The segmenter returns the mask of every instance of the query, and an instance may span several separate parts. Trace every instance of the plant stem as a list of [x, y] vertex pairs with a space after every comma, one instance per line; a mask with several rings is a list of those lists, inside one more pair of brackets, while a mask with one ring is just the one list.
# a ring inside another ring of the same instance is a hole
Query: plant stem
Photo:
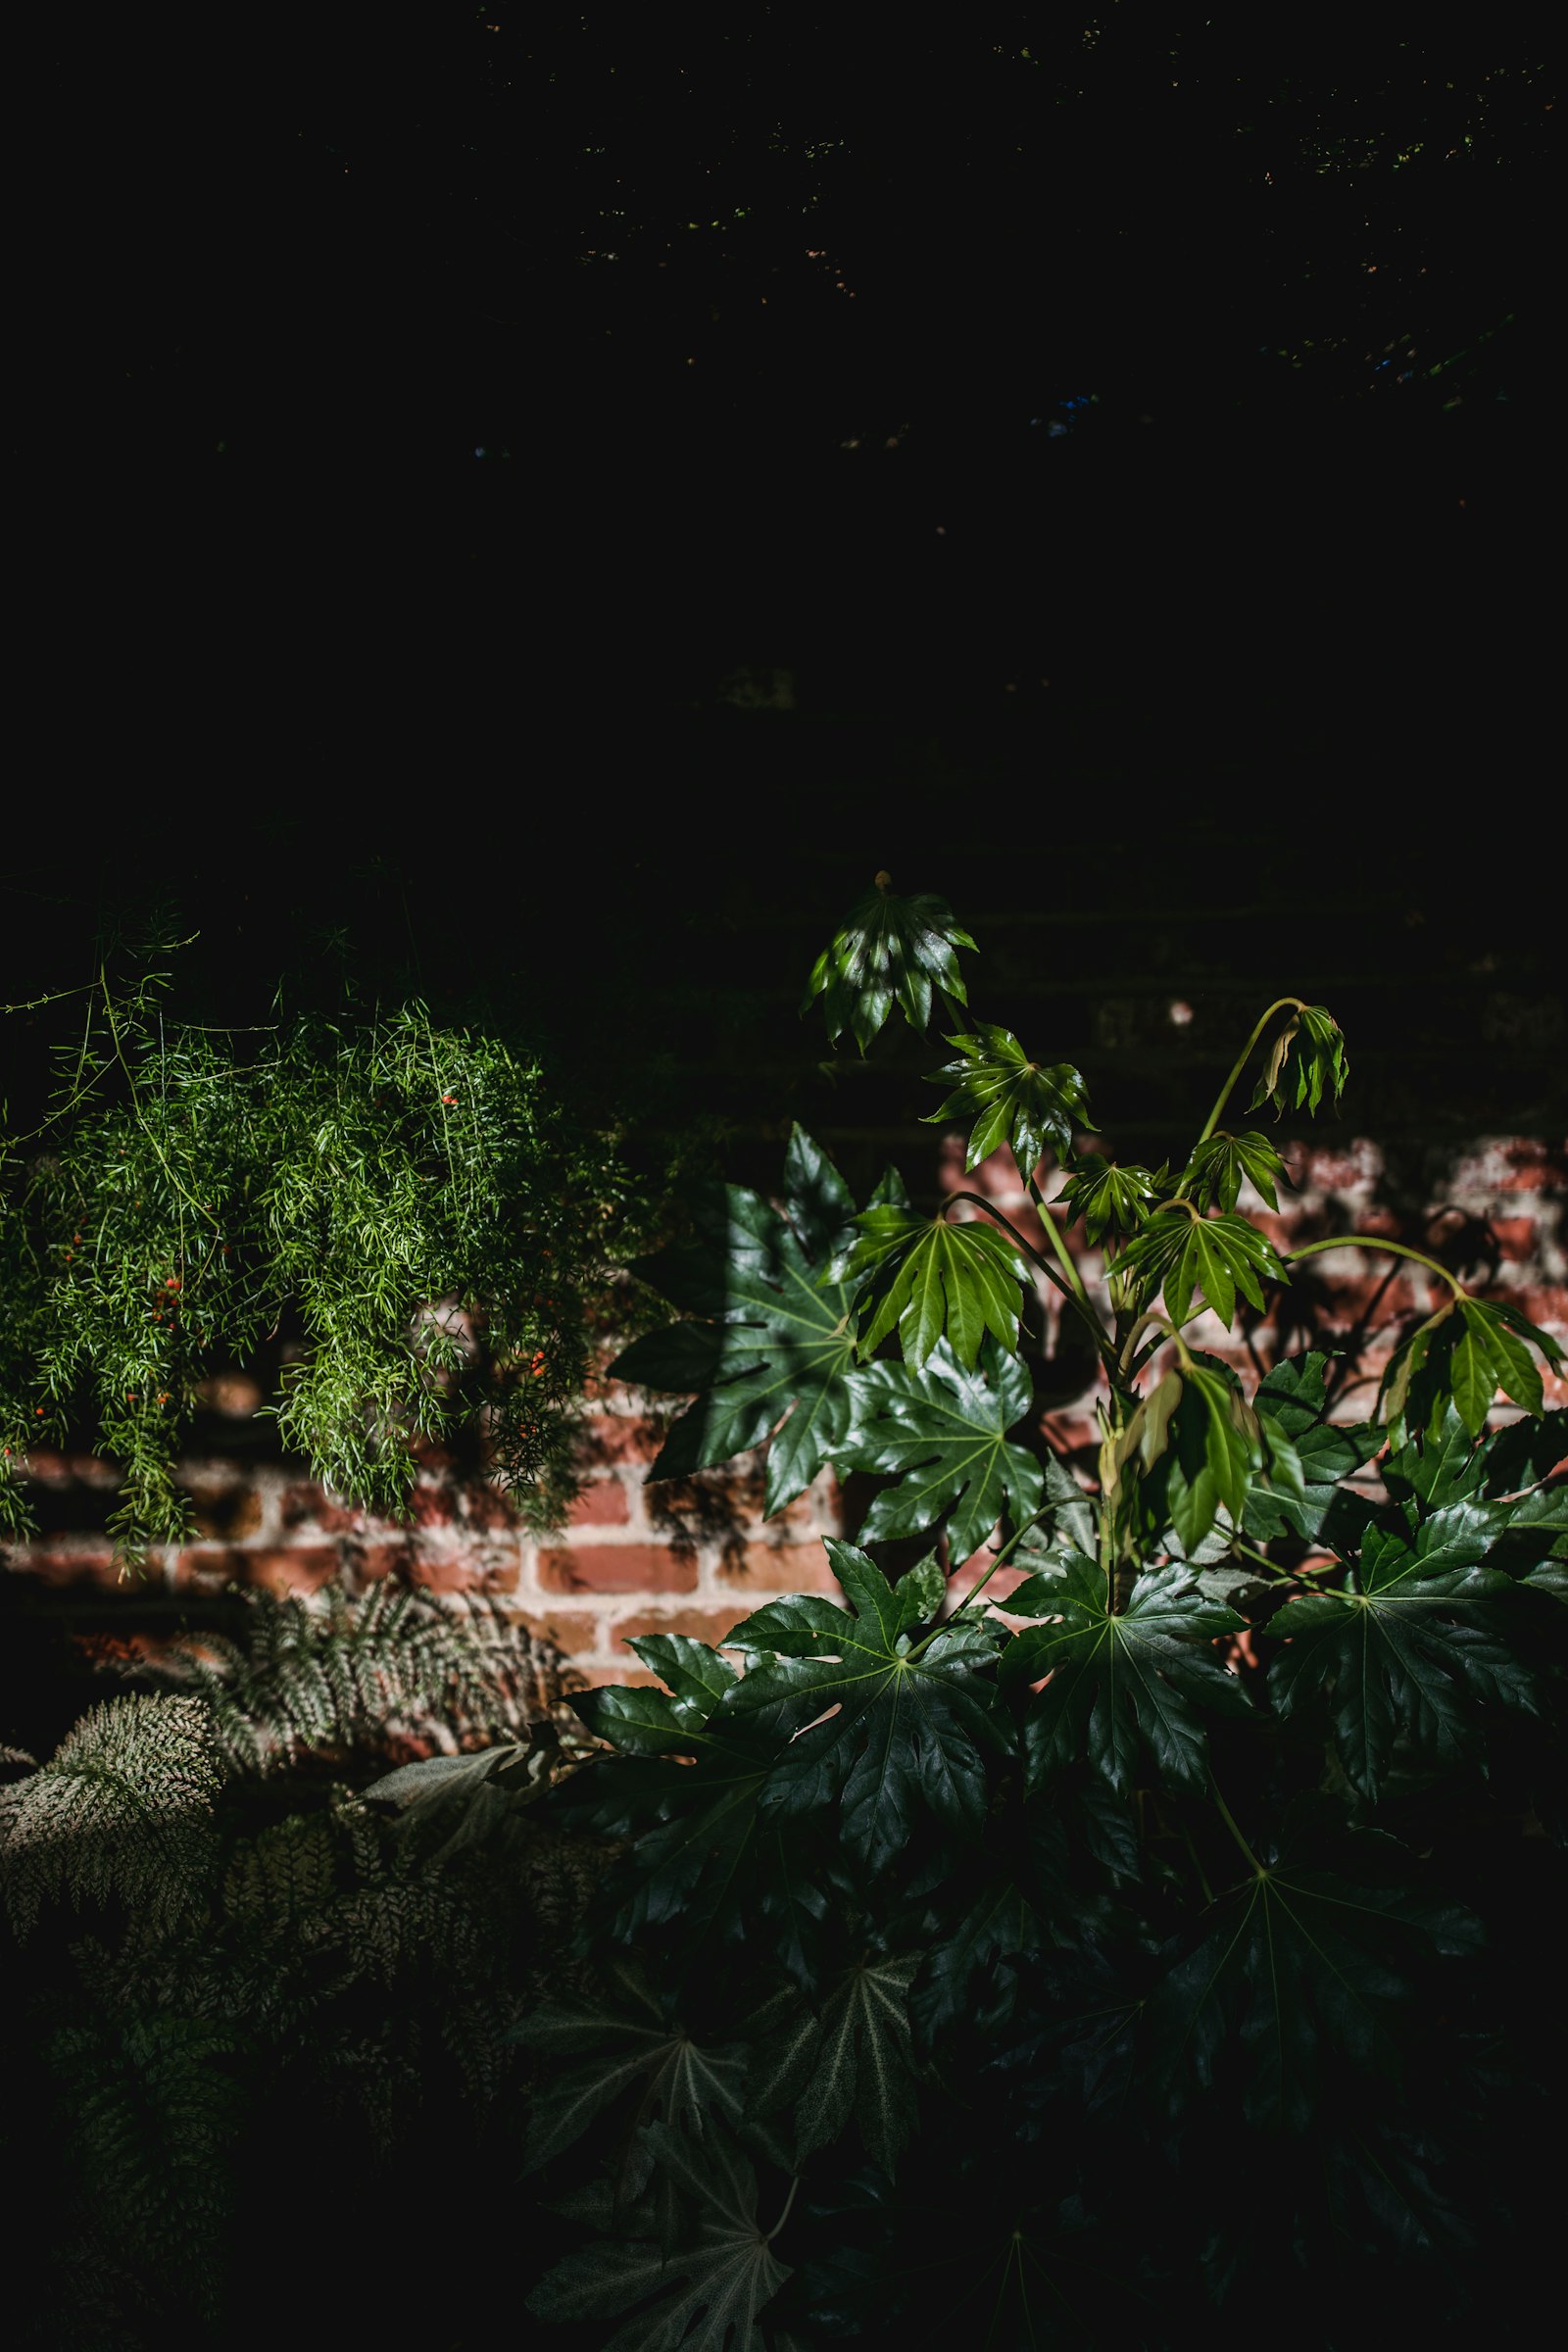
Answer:
[[[990, 1579], [1004, 1564], [1029, 1530], [1043, 1518], [1053, 1506], [1044, 1505], [1023, 1522], [999, 1549], [987, 1568], [952, 1614], [955, 1618], [973, 1601]], [[951, 1622], [950, 1618], [938, 1624], [909, 1650], [908, 1655], [914, 1658]]]
[[1022, 1251], [1065, 1297], [1087, 1326], [1102, 1361], [1109, 1370], [1114, 1361], [1113, 1343], [1090, 1305], [1080, 1278], [1052, 1220], [1044, 1219], [1054, 1244], [1072, 1277], [1071, 1288], [999, 1209], [977, 1193], [963, 1189], [949, 1195], [943, 1203], [943, 1210], [959, 1200], [968, 1200], [983, 1209], [995, 1222], [1004, 1227]]
[[111, 1036], [117, 1057], [125, 1075], [135, 1117], [176, 1193], [220, 1232], [221, 1227], [219, 1219], [191, 1195], [171, 1164], [142, 1111], [133, 1074], [122, 1047], [112, 1000], [105, 975], [101, 966], [100, 980]]
[[1078, 1268], [1047, 1208], [1043, 1196], [1034, 1176], [1029, 1174], [1025, 1179], [1027, 1189], [1037, 1208], [1043, 1225], [1075, 1295], [1084, 1305], [1088, 1305], [1087, 1293]]
[[1277, 1577], [1289, 1578], [1292, 1573], [1271, 1560], [1268, 1556], [1246, 1543], [1238, 1536], [1233, 1535], [1231, 1547], [1233, 1551], [1253, 1560]]
[[1452, 1273], [1432, 1257], [1407, 1246], [1379, 1237], [1351, 1235], [1328, 1238], [1282, 1253], [1282, 1261], [1288, 1263], [1338, 1248], [1356, 1247], [1381, 1251], [1417, 1262], [1442, 1277], [1458, 1299], [1467, 1296], [1464, 1287]]
[[766, 2233], [765, 2243], [770, 2244], [782, 2230], [788, 2219], [799, 2188], [801, 2176], [797, 2175], [792, 2180], [783, 2208], [772, 2230]]
[[1265, 1011], [1254, 1026], [1227, 1079], [1199, 1138], [1195, 1151], [1210, 1138], [1223, 1112], [1227, 1102], [1265, 1028], [1274, 1014], [1288, 1006], [1299, 1010], [1304, 1009], [1303, 1001], [1292, 996], [1275, 1001]]
[[1267, 1875], [1239, 1827], [1227, 1804], [1211, 1770], [1210, 1785], [1218, 1810], [1230, 1834], [1255, 1876], [1261, 1878]]

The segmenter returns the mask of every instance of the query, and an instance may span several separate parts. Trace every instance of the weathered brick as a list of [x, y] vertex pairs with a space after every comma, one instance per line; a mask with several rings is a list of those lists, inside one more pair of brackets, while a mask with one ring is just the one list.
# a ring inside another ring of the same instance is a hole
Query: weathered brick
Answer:
[[56, 1589], [80, 1585], [118, 1590], [122, 1580], [111, 1548], [57, 1548], [38, 1549], [17, 1545], [10, 1554], [11, 1566]]
[[318, 1590], [338, 1574], [340, 1555], [337, 1546], [329, 1543], [238, 1550], [230, 1555], [236, 1563], [235, 1572], [244, 1583], [263, 1587], [278, 1594]]
[[626, 1462], [650, 1464], [662, 1445], [665, 1430], [658, 1420], [638, 1415], [597, 1414], [584, 1421], [576, 1443], [580, 1460], [587, 1466], [601, 1466]]
[[598, 1646], [602, 1620], [592, 1613], [584, 1611], [553, 1610], [540, 1614], [520, 1611], [514, 1620], [522, 1626], [537, 1640], [548, 1643], [570, 1657], [591, 1651]]
[[698, 1571], [695, 1559], [668, 1547], [639, 1544], [586, 1545], [540, 1550], [537, 1567], [539, 1586], [549, 1592], [685, 1592], [695, 1589]]
[[837, 1596], [842, 1590], [832, 1572], [824, 1546], [818, 1542], [782, 1544], [753, 1542], [722, 1553], [717, 1568], [718, 1582], [742, 1592], [806, 1592]]
[[285, 1528], [313, 1526], [327, 1534], [347, 1533], [364, 1529], [367, 1515], [359, 1506], [336, 1500], [316, 1484], [304, 1483], [291, 1486], [284, 1491], [280, 1500], [280, 1520]]
[[520, 1550], [515, 1546], [463, 1544], [417, 1541], [407, 1570], [410, 1583], [432, 1592], [482, 1592], [499, 1595], [515, 1592], [521, 1571]]
[[191, 1488], [191, 1523], [198, 1534], [209, 1539], [238, 1541], [257, 1532], [263, 1523], [263, 1508], [260, 1494], [249, 1484], [237, 1483]]
[[630, 1516], [629, 1499], [621, 1480], [612, 1477], [590, 1480], [572, 1503], [567, 1522], [572, 1526], [607, 1526], [627, 1524]]
[[732, 1609], [716, 1611], [687, 1608], [662, 1612], [649, 1611], [621, 1621], [614, 1629], [616, 1646], [647, 1635], [667, 1634], [683, 1635], [715, 1647], [725, 1641], [745, 1614]]
[[347, 1556], [357, 1576], [365, 1582], [377, 1581], [390, 1576], [408, 1576], [413, 1568], [415, 1552], [412, 1537], [405, 1537], [366, 1544], [353, 1544], [347, 1547]]

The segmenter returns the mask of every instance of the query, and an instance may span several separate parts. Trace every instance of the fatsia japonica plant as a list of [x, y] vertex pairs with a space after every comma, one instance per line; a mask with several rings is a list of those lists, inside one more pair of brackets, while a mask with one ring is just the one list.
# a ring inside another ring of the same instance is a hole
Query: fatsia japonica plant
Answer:
[[[792, 2347], [850, 2340], [1160, 2345], [1284, 2328], [1288, 2340], [1346, 2344], [1495, 2307], [1498, 2278], [1521, 2278], [1547, 2192], [1518, 2154], [1561, 2066], [1535, 1984], [1534, 1911], [1550, 1884], [1568, 1569], [1568, 1414], [1545, 1409], [1541, 1367], [1562, 1360], [1555, 1339], [1405, 1244], [1351, 1233], [1285, 1249], [1252, 1211], [1276, 1206], [1285, 1164], [1265, 1126], [1227, 1122], [1250, 1074], [1247, 1116], [1337, 1104], [1348, 1077], [1345, 1039], [1328, 1009], [1286, 996], [1262, 1012], [1181, 1163], [1127, 1166], [1091, 1148], [1086, 1078], [971, 1012], [957, 953], [974, 945], [939, 898], [901, 899], [883, 873], [817, 963], [807, 994], [864, 1053], [896, 1008], [921, 1034], [948, 1007], [938, 1125], [966, 1127], [969, 1168], [1005, 1146], [1038, 1211], [1038, 1244], [966, 1186], [928, 1212], [891, 1170], [859, 1205], [823, 1150], [796, 1127], [776, 1201], [734, 1186], [695, 1205], [689, 1237], [634, 1269], [677, 1313], [619, 1358], [623, 1380], [691, 1396], [651, 1474], [690, 1477], [765, 1445], [767, 1511], [783, 1511], [826, 1464], [871, 1492], [854, 1539], [826, 1544], [836, 1587], [761, 1605], [715, 1647], [674, 1632], [631, 1642], [658, 1684], [597, 1690], [573, 1701], [602, 1749], [545, 1800], [564, 1825], [612, 1840], [616, 1854], [585, 1941], [600, 1990], [533, 2012], [522, 2030], [537, 2066], [528, 2169], [576, 2236], [530, 2297], [533, 2313], [612, 2347]], [[1259, 1317], [1304, 1257], [1354, 1246], [1422, 1264], [1443, 1301], [1392, 1349], [1370, 1418], [1346, 1418], [1342, 1360], [1327, 1347], [1278, 1360], [1251, 1382], [1194, 1337], [1199, 1318]], [[1043, 1440], [1027, 1332], [1039, 1282], [1053, 1286], [1093, 1350], [1094, 1459], [1065, 1458]]]

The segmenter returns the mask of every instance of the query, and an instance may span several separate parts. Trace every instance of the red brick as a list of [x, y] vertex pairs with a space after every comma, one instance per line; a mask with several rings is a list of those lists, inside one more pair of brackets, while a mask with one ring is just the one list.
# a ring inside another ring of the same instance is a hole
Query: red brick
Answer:
[[412, 1571], [415, 1555], [412, 1538], [405, 1538], [350, 1546], [347, 1555], [359, 1577], [366, 1581], [376, 1581], [390, 1576], [407, 1575]]
[[689, 1608], [661, 1613], [651, 1612], [622, 1621], [615, 1629], [616, 1645], [647, 1635], [667, 1634], [684, 1635], [717, 1648], [744, 1618], [745, 1610], [707, 1611]]
[[184, 1546], [175, 1554], [172, 1564], [173, 1580], [177, 1586], [194, 1588], [202, 1592], [215, 1592], [231, 1583], [247, 1581], [246, 1563], [249, 1555], [237, 1547], [217, 1544], [203, 1545]]
[[604, 1526], [627, 1524], [630, 1516], [629, 1503], [624, 1485], [616, 1478], [590, 1480], [575, 1499], [568, 1514], [568, 1524], [574, 1526]]
[[1559, 1186], [1568, 1181], [1568, 1165], [1561, 1156], [1540, 1142], [1520, 1139], [1509, 1144], [1504, 1152], [1506, 1167], [1503, 1183], [1507, 1189], [1526, 1190], [1543, 1190]]
[[569, 1657], [593, 1650], [598, 1644], [602, 1620], [591, 1612], [563, 1610], [543, 1614], [519, 1613], [514, 1620], [525, 1628], [536, 1640], [549, 1643]]
[[1495, 1217], [1490, 1220], [1490, 1230], [1498, 1245], [1503, 1259], [1510, 1262], [1523, 1262], [1530, 1258], [1539, 1245], [1540, 1231], [1535, 1221], [1527, 1216]]
[[252, 1487], [236, 1484], [191, 1489], [191, 1522], [198, 1535], [211, 1539], [238, 1541], [257, 1532], [261, 1526], [263, 1514], [261, 1496]]
[[660, 1422], [643, 1416], [599, 1414], [589, 1418], [582, 1426], [577, 1442], [580, 1457], [586, 1465], [606, 1465], [624, 1462], [650, 1464], [662, 1446], [665, 1431]]
[[481, 1592], [503, 1595], [515, 1591], [520, 1575], [520, 1557], [515, 1547], [416, 1544], [407, 1570], [410, 1583], [433, 1592]]
[[798, 1591], [837, 1595], [841, 1592], [820, 1540], [808, 1543], [776, 1545], [758, 1541], [724, 1553], [718, 1565], [718, 1580], [743, 1592], [783, 1592]]
[[19, 1544], [10, 1552], [10, 1563], [14, 1570], [36, 1578], [41, 1582], [57, 1589], [85, 1584], [114, 1590], [123, 1582], [111, 1549], [56, 1550], [37, 1550]]
[[360, 1507], [333, 1499], [318, 1485], [301, 1484], [285, 1489], [280, 1505], [281, 1520], [285, 1528], [312, 1525], [328, 1534], [355, 1532], [364, 1528], [367, 1516]]
[[337, 1576], [341, 1559], [337, 1545], [328, 1543], [282, 1547], [240, 1550], [231, 1554], [237, 1575], [244, 1583], [261, 1586], [278, 1594], [318, 1590]]
[[690, 1592], [697, 1584], [696, 1559], [662, 1546], [629, 1544], [625, 1545], [584, 1545], [541, 1551], [538, 1558], [539, 1584], [547, 1591], [564, 1592]]

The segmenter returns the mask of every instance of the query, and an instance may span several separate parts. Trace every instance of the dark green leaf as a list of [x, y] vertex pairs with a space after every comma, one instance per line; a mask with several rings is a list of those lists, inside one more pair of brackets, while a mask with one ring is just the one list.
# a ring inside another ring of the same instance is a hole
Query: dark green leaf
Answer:
[[892, 1205], [867, 1210], [857, 1220], [862, 1237], [848, 1260], [847, 1280], [855, 1286], [861, 1356], [868, 1356], [896, 1325], [906, 1361], [918, 1370], [946, 1331], [959, 1363], [972, 1368], [988, 1330], [1009, 1351], [1016, 1348], [1019, 1314], [1018, 1284], [1026, 1279], [1011, 1244], [990, 1223], [932, 1220]]
[[1471, 1618], [1470, 1608], [1508, 1587], [1505, 1576], [1481, 1564], [1506, 1523], [1509, 1506], [1467, 1499], [1446, 1505], [1421, 1521], [1414, 1534], [1373, 1525], [1366, 1534], [1357, 1577], [1345, 1589], [1291, 1601], [1268, 1622], [1268, 1633], [1288, 1644], [1271, 1670], [1270, 1687], [1280, 1714], [1288, 1716], [1307, 1691], [1330, 1692], [1336, 1742], [1347, 1777], [1363, 1795], [1375, 1801], [1389, 1767], [1396, 1733], [1403, 1730], [1419, 1748], [1448, 1762], [1470, 1753], [1483, 1728], [1473, 1700], [1534, 1712], [1531, 1678], [1491, 1628]]
[[991, 1640], [976, 1627], [943, 1630], [915, 1654], [907, 1639], [924, 1603], [921, 1593], [894, 1588], [867, 1554], [851, 1544], [829, 1539], [826, 1548], [852, 1609], [804, 1593], [768, 1604], [738, 1626], [725, 1645], [749, 1653], [749, 1670], [723, 1702], [722, 1719], [739, 1727], [780, 1709], [804, 1727], [771, 1770], [762, 1798], [764, 1814], [808, 1814], [839, 1798], [843, 1838], [874, 1873], [900, 1856], [925, 1811], [963, 1836], [977, 1837], [985, 1817], [988, 1785], [980, 1745], [999, 1745], [993, 1688], [980, 1677], [994, 1655]]
[[1030, 1178], [1049, 1149], [1063, 1158], [1070, 1152], [1074, 1131], [1085, 1124], [1088, 1108], [1086, 1083], [1078, 1070], [1069, 1064], [1042, 1065], [1028, 1058], [1012, 1032], [991, 1023], [977, 1023], [974, 1031], [948, 1038], [958, 1057], [931, 1075], [931, 1082], [953, 1088], [940, 1109], [925, 1116], [925, 1124], [973, 1121], [966, 1153], [965, 1168], [973, 1168], [1004, 1143], [1009, 1144], [1021, 1175]]
[[527, 2308], [541, 2319], [574, 2324], [605, 2323], [630, 2310], [637, 2315], [608, 2337], [596, 2327], [594, 2340], [607, 2352], [764, 2352], [759, 2315], [792, 2273], [774, 2255], [758, 2212], [756, 2172], [729, 2134], [711, 2131], [698, 2146], [665, 2124], [645, 2127], [652, 2155], [698, 2216], [691, 2236], [673, 2251], [664, 2250], [646, 2206], [626, 2218], [622, 2232], [591, 2243], [556, 2266], [527, 2298]]
[[705, 1391], [672, 1429], [649, 1475], [655, 1478], [681, 1476], [724, 1462], [775, 1433], [768, 1453], [764, 1509], [771, 1516], [809, 1485], [849, 1427], [856, 1364], [848, 1287], [823, 1278], [822, 1267], [849, 1234], [854, 1202], [820, 1149], [797, 1126], [793, 1132], [786, 1171], [786, 1218], [754, 1194], [732, 1186], [722, 1198], [698, 1201], [697, 1239], [635, 1269], [675, 1303], [719, 1319], [652, 1333], [632, 1345], [611, 1368], [616, 1378], [657, 1389]]
[[1398, 1967], [1412, 1946], [1452, 1955], [1473, 1949], [1476, 1926], [1458, 1907], [1433, 1904], [1395, 1886], [1360, 1884], [1330, 1873], [1285, 1865], [1261, 1872], [1225, 1895], [1205, 1915], [1200, 1939], [1172, 1966], [1147, 2005], [1146, 2022], [1152, 2054], [1150, 2072], [1164, 2096], [1178, 2106], [1205, 2097], [1223, 2070], [1239, 2081], [1248, 2121], [1268, 2132], [1298, 2133], [1309, 2128], [1323, 2085], [1325, 2043], [1357, 2069], [1394, 2074], [1398, 2064], [1394, 2029], [1407, 1988]]
[[867, 2152], [891, 2179], [915, 2120], [915, 2086], [910, 2063], [907, 1995], [921, 1958], [917, 1955], [865, 1961], [847, 1971], [830, 1993], [822, 2013], [814, 2060], [797, 2110], [797, 2161], [803, 2163], [811, 2153], [837, 2139], [853, 2111]]
[[1238, 1681], [1217, 1664], [1208, 1645], [1216, 1637], [1242, 1628], [1246, 1620], [1203, 1596], [1185, 1565], [1149, 1570], [1140, 1577], [1124, 1613], [1110, 1614], [1104, 1573], [1091, 1560], [1075, 1553], [1031, 1579], [1006, 1598], [1007, 1613], [1059, 1620], [1026, 1627], [1002, 1654], [1002, 1683], [1016, 1690], [1049, 1675], [1047, 1685], [1026, 1703], [1025, 1739], [1031, 1786], [1066, 1766], [1081, 1751], [1119, 1792], [1131, 1788], [1141, 1749], [1148, 1750], [1164, 1779], [1199, 1788], [1205, 1785], [1206, 1742], [1195, 1706], [1243, 1711], [1247, 1703]]
[[1043, 1471], [1031, 1453], [1007, 1442], [1006, 1433], [1032, 1409], [1033, 1388], [1025, 1365], [988, 1337], [977, 1370], [961, 1368], [945, 1340], [936, 1345], [922, 1372], [904, 1364], [874, 1363], [859, 1376], [852, 1433], [834, 1455], [839, 1467], [898, 1477], [902, 1483], [877, 1494], [858, 1535], [862, 1543], [882, 1542], [923, 1532], [951, 1513], [948, 1534], [954, 1559], [967, 1558], [1006, 1511], [1016, 1523], [1029, 1518], [1040, 1500]]
[[1568, 1465], [1568, 1410], [1556, 1409], [1541, 1418], [1523, 1418], [1496, 1434], [1486, 1449], [1486, 1492], [1495, 1495], [1516, 1494]]
[[923, 1033], [929, 1026], [933, 985], [958, 1004], [966, 1003], [966, 992], [955, 950], [975, 948], [972, 938], [958, 926], [945, 901], [930, 895], [905, 900], [894, 893], [888, 875], [879, 873], [872, 888], [855, 906], [841, 930], [813, 965], [801, 1011], [821, 996], [831, 1042], [848, 1027], [862, 1054], [898, 1004], [911, 1027]]
[[743, 2053], [736, 2047], [699, 2047], [681, 2025], [668, 2023], [639, 1969], [628, 1958], [601, 1956], [600, 1970], [611, 1989], [605, 2001], [548, 2000], [524, 2014], [514, 2034], [548, 2064], [547, 2077], [530, 2109], [524, 2172], [537, 2171], [577, 2140], [604, 2109], [635, 2092], [640, 2121], [656, 2115], [700, 2135], [714, 2117], [739, 2118], [745, 2070]]
[[[1269, 1457], [1268, 1469], [1248, 1479], [1244, 1529], [1250, 1538], [1267, 1540], [1293, 1534], [1310, 1543], [1356, 1544], [1373, 1505], [1343, 1484], [1382, 1448], [1386, 1434], [1380, 1424], [1332, 1425], [1321, 1417], [1327, 1408], [1324, 1356], [1315, 1352], [1278, 1364], [1259, 1386], [1254, 1402]], [[1282, 1458], [1273, 1429], [1282, 1430], [1294, 1449], [1300, 1480], [1278, 1474]]]

